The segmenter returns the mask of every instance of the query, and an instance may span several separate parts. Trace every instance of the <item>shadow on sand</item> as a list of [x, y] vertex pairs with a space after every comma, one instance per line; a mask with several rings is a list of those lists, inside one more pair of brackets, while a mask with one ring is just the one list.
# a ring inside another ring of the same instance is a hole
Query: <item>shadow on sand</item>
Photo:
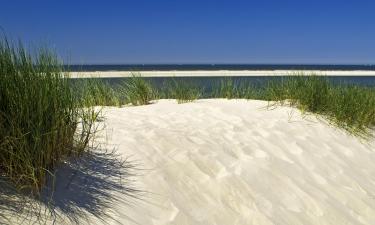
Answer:
[[[62, 222], [67, 223], [80, 224], [85, 221], [89, 217], [100, 221], [101, 224], [106, 224], [107, 219], [114, 219], [108, 212], [109, 207], [117, 203], [132, 205], [135, 201], [140, 198], [142, 192], [136, 188], [133, 178], [136, 176], [136, 165], [126, 159], [123, 159], [113, 151], [94, 150], [76, 159], [61, 164], [56, 170], [53, 177], [51, 176], [39, 199], [33, 200], [25, 201], [26, 198], [12, 190], [11, 187], [4, 188], [6, 183], [0, 185], [0, 223], [8, 224], [6, 213], [1, 212], [5, 212], [13, 218], [15, 214], [19, 218], [17, 223], [28, 224], [24, 222], [36, 223], [59, 224]], [[30, 202], [29, 207], [24, 204]]]

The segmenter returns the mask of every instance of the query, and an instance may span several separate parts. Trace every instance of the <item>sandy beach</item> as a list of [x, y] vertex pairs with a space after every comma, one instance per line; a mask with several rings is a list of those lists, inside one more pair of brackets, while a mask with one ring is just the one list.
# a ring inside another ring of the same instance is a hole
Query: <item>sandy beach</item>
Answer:
[[[264, 71], [242, 70], [238, 71], [232, 70], [219, 70], [215, 71], [135, 71], [139, 73], [144, 77], [204, 77], [227, 76], [286, 76], [291, 74], [296, 73], [296, 71], [286, 70], [274, 70]], [[98, 71], [94, 72], [71, 72], [70, 75], [73, 78], [79, 78], [100, 77], [104, 78], [125, 77], [130, 77], [134, 71]], [[375, 76], [375, 71], [325, 71], [321, 70], [317, 71], [311, 70], [304, 70], [303, 73], [306, 74], [311, 74], [331, 76]]]
[[[192, 103], [178, 104], [173, 100], [160, 100], [156, 103], [144, 106], [116, 108], [105, 108], [106, 139], [109, 146], [114, 146], [120, 157], [128, 158], [137, 164], [137, 174], [134, 185], [138, 188], [148, 192], [141, 195], [142, 200], [133, 200], [122, 193], [114, 193], [120, 201], [112, 202], [106, 210], [111, 218], [99, 219], [92, 215], [88, 217], [90, 224], [152, 224], [156, 225], [169, 224], [213, 224], [332, 224], [375, 224], [375, 141], [365, 142], [331, 126], [324, 119], [309, 115], [302, 115], [298, 110], [280, 106], [275, 108], [262, 101], [231, 100], [217, 99], [215, 100], [199, 100]], [[70, 195], [79, 194], [71, 190]]]

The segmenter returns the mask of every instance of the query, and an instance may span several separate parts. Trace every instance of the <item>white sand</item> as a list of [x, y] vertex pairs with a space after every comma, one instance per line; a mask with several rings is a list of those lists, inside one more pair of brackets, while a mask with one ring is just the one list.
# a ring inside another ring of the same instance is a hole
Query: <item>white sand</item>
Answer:
[[[311, 115], [303, 117], [298, 110], [287, 107], [267, 108], [267, 103], [262, 101], [230, 100], [218, 99], [214, 100], [200, 100], [192, 103], [178, 104], [173, 100], [161, 100], [157, 103], [145, 106], [117, 108], [105, 108], [108, 147], [116, 146], [120, 158], [131, 157], [138, 169], [135, 183], [130, 183], [147, 192], [139, 196], [144, 200], [130, 199], [113, 180], [116, 176], [118, 167], [116, 161], [99, 157], [76, 164], [83, 168], [77, 170], [69, 165], [60, 169], [57, 178], [56, 203], [59, 211], [74, 212], [72, 205], [90, 212], [86, 218], [82, 218], [78, 223], [83, 224], [200, 225], [244, 225], [248, 224], [309, 225], [375, 224], [375, 141], [363, 142], [329, 125], [323, 120]], [[59, 219], [55, 224], [70, 224]], [[18, 224], [27, 224], [25, 220]]]
[[138, 187], [151, 192], [142, 197], [149, 202], [135, 201], [133, 205], [121, 204], [113, 204], [110, 210], [114, 220], [105, 220], [110, 224], [136, 224], [129, 219], [145, 225], [160, 224], [200, 224], [204, 225], [217, 224], [289, 224], [375, 224], [375, 142], [364, 143], [340, 130], [334, 128], [312, 116], [303, 118], [299, 111], [286, 107], [266, 110], [267, 103], [260, 101], [230, 100], [200, 100], [194, 103], [178, 104], [171, 100], [161, 100], [156, 104], [135, 107], [109, 108], [105, 109], [107, 129], [111, 134], [108, 141], [118, 147], [118, 152], [140, 162], [144, 171], [139, 171], [144, 175], [138, 177]]
[[[219, 70], [215, 71], [138, 71], [144, 77], [202, 77], [228, 76], [284, 76], [289, 75], [297, 71], [283, 70], [255, 71], [251, 70], [243, 70], [239, 71], [229, 70]], [[95, 72], [73, 72], [69, 75], [73, 78], [102, 77], [102, 78], [117, 77], [127, 77], [131, 76], [132, 72], [130, 71], [97, 71]], [[305, 70], [304, 73], [309, 74], [313, 73], [317, 75], [338, 76], [375, 76], [375, 71], [323, 71]]]

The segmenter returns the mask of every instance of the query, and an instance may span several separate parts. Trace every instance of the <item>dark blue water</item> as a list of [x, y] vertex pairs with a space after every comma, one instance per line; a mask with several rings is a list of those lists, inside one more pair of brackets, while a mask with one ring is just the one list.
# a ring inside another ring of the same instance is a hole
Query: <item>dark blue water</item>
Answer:
[[275, 64], [127, 64], [125, 65], [70, 65], [64, 66], [71, 71], [172, 71], [170, 70], [179, 71], [185, 71], [208, 70], [337, 70], [341, 71], [360, 70], [370, 70], [375, 71], [375, 65], [312, 65], [284, 64], [279, 65]]
[[[196, 87], [202, 88], [207, 91], [211, 90], [213, 86], [218, 86], [223, 79], [228, 79], [228, 77], [165, 77], [143, 77], [148, 81], [156, 88], [161, 88], [169, 82], [173, 80], [182, 81], [187, 84], [190, 84]], [[334, 76], [330, 77], [326, 77], [334, 84], [358, 85], [362, 86], [375, 87], [375, 76]], [[275, 81], [282, 79], [286, 77], [278, 76], [267, 77], [263, 76], [253, 76], [249, 77], [237, 76], [239, 77], [233, 76], [235, 77], [230, 77], [237, 86], [243, 84], [250, 85], [256, 87], [264, 87], [271, 80]], [[112, 86], [116, 86], [129, 79], [129, 78], [120, 77], [122, 78], [115, 77], [117, 78], [98, 78], [108, 83]]]

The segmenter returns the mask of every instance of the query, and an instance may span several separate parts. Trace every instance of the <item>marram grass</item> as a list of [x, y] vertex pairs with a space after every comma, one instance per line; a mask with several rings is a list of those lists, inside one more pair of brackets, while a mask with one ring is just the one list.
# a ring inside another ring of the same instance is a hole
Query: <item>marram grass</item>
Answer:
[[119, 90], [115, 88], [111, 87], [111, 85], [99, 79], [93, 78], [85, 78], [78, 80], [74, 80], [71, 85], [74, 93], [84, 106], [120, 106], [125, 104], [125, 99], [121, 98]]
[[213, 90], [210, 96], [212, 96], [215, 98], [237, 99], [263, 99], [264, 92], [263, 88], [259, 87], [257, 87], [251, 83], [249, 82], [236, 82], [233, 78], [229, 77], [228, 77], [221, 79], [213, 88]]
[[0, 176], [3, 181], [9, 182], [18, 192], [27, 192], [33, 197], [38, 197], [43, 189], [47, 176], [51, 175], [58, 164], [70, 157], [80, 156], [86, 149], [87, 145], [93, 136], [94, 128], [94, 123], [99, 113], [89, 107], [84, 107], [83, 103], [75, 94], [68, 81], [69, 77], [63, 72], [61, 64], [55, 55], [46, 49], [37, 50], [35, 54], [30, 53], [20, 44], [9, 43], [5, 37], [0, 42]]
[[124, 99], [126, 103], [130, 103], [135, 106], [140, 105], [144, 105], [149, 104], [151, 100], [155, 99], [157, 95], [156, 90], [157, 89], [154, 89], [150, 83], [140, 76], [140, 74], [133, 73], [131, 77], [126, 81], [123, 82], [119, 88], [120, 95], [121, 97], [120, 98]]
[[332, 84], [327, 77], [313, 75], [315, 74], [307, 75], [301, 73], [297, 74], [293, 74], [280, 80], [271, 81], [265, 91], [266, 100], [282, 103], [286, 103], [290, 105], [298, 107], [303, 112], [309, 112], [324, 116], [334, 125], [345, 129], [351, 133], [363, 137], [372, 137], [375, 125], [375, 88], [352, 85], [340, 84]]
[[197, 99], [199, 99], [202, 94], [202, 90], [191, 82], [180, 80], [174, 78], [169, 82], [165, 83], [165, 87], [164, 92], [160, 93], [164, 93], [164, 97], [171, 99], [176, 99], [179, 104], [184, 103], [191, 102]]

